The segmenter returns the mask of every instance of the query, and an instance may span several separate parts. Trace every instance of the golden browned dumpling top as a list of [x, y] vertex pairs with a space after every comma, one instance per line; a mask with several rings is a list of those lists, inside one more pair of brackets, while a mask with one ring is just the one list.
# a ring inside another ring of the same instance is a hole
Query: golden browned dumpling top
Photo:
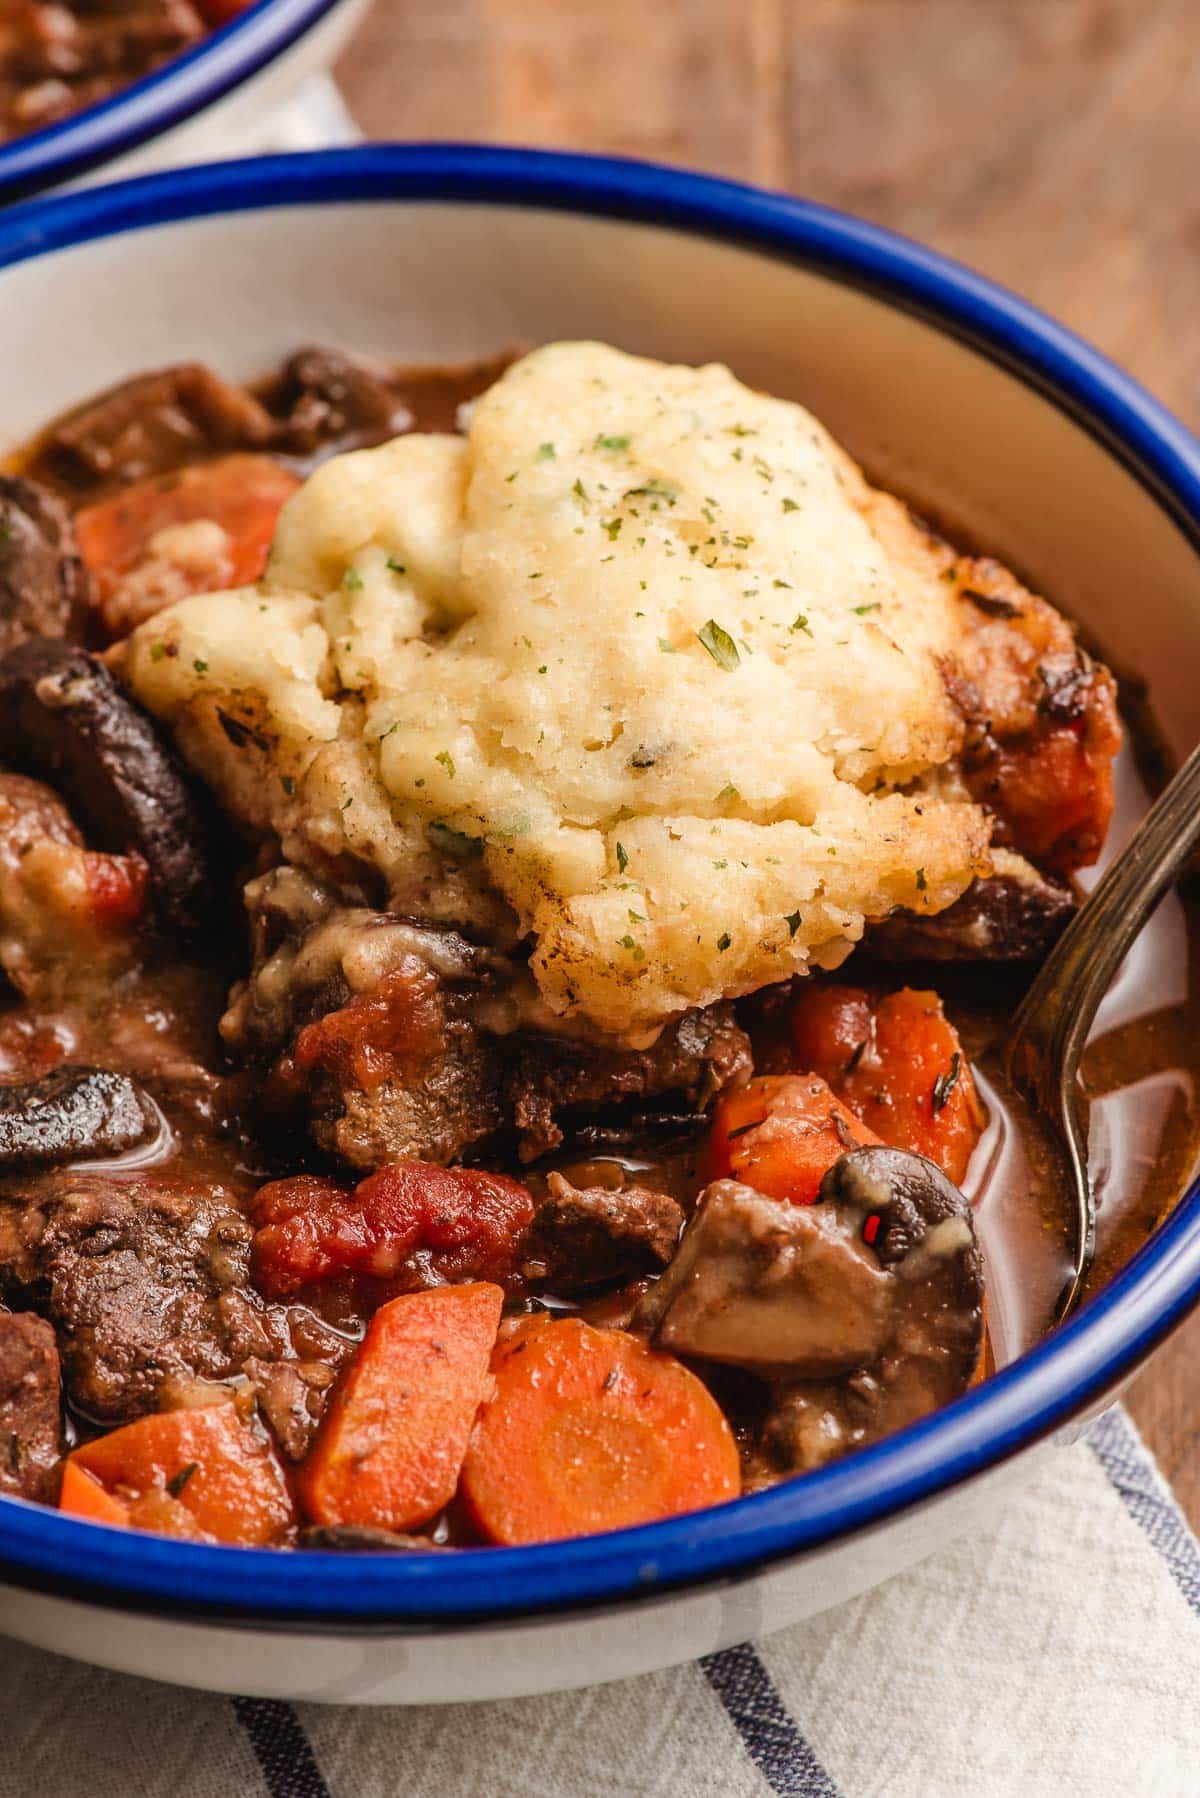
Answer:
[[365, 864], [382, 873], [396, 908], [534, 942], [532, 967], [546, 1005], [564, 1018], [638, 1041], [679, 1011], [839, 960], [865, 925], [899, 905], [930, 913], [948, 906], [987, 864], [987, 820], [940, 771], [958, 751], [962, 728], [939, 673], [961, 638], [960, 607], [935, 551], [896, 501], [878, 492], [803, 407], [750, 392], [723, 367], [675, 368], [583, 342], [551, 345], [519, 360], [473, 408], [463, 437], [409, 436], [326, 463], [286, 506], [261, 586], [186, 600], [143, 625], [124, 652], [125, 678], [248, 825], [279, 834], [291, 859], [330, 872]]

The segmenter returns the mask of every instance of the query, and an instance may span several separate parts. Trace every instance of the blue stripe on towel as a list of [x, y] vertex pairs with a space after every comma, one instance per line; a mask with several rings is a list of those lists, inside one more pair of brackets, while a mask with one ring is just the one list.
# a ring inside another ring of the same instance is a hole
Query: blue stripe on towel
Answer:
[[749, 1754], [774, 1791], [783, 1798], [840, 1798], [837, 1790], [784, 1705], [770, 1674], [753, 1646], [747, 1643], [701, 1658], [699, 1665], [737, 1730]]
[[1123, 1409], [1114, 1407], [1088, 1427], [1085, 1438], [1127, 1510], [1165, 1562], [1173, 1580], [1193, 1611], [1200, 1615], [1200, 1548], [1181, 1511], [1160, 1489], [1152, 1461]]
[[310, 1744], [292, 1706], [282, 1701], [235, 1697], [232, 1701], [235, 1712], [257, 1758], [270, 1798], [330, 1798], [330, 1793], [317, 1764]]

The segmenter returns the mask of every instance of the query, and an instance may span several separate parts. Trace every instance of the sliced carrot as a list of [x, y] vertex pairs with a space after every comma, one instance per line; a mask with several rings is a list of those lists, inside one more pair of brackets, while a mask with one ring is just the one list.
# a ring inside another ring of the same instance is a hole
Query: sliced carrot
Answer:
[[115, 1526], [128, 1527], [130, 1523], [129, 1507], [111, 1493], [90, 1473], [71, 1458], [64, 1465], [59, 1501], [59, 1510], [78, 1517]]
[[480, 1414], [463, 1467], [461, 1494], [477, 1527], [490, 1541], [513, 1545], [603, 1532], [697, 1509], [735, 1497], [740, 1491], [739, 1455], [729, 1424], [707, 1388], [674, 1357], [649, 1349], [640, 1338], [618, 1331], [597, 1329], [576, 1318], [529, 1317], [504, 1327], [493, 1360], [495, 1394]]
[[789, 1020], [796, 1063], [823, 1076], [835, 1093], [881, 1141], [931, 1159], [953, 1180], [960, 1184], [986, 1120], [967, 1058], [936, 992], [906, 988], [881, 996], [861, 989], [814, 981], [800, 991]]
[[[67, 1467], [96, 1482], [126, 1511], [131, 1526], [206, 1541], [250, 1545], [282, 1545], [293, 1537], [295, 1524], [294, 1509], [282, 1472], [267, 1447], [238, 1418], [232, 1404], [148, 1415], [79, 1447], [68, 1459]], [[71, 1491], [79, 1490], [72, 1477]]]
[[772, 1198], [805, 1205], [814, 1202], [823, 1174], [848, 1150], [881, 1140], [834, 1095], [826, 1081], [817, 1074], [762, 1076], [722, 1098], [715, 1108], [706, 1159], [708, 1178], [731, 1177]]
[[[154, 555], [173, 563], [170, 539], [158, 547], [153, 540], [171, 527], [208, 520], [220, 526], [227, 540], [209, 566], [202, 561], [195, 567], [193, 592], [256, 581], [264, 568], [280, 510], [299, 484], [298, 477], [266, 454], [234, 453], [160, 476], [151, 476], [77, 513], [75, 522], [81, 555], [94, 576], [102, 602], [110, 598], [127, 575]], [[188, 575], [187, 561], [179, 562], [182, 574]]]
[[298, 1485], [305, 1511], [317, 1523], [368, 1525], [406, 1531], [427, 1523], [453, 1498], [473, 1422], [489, 1385], [489, 1360], [499, 1324], [504, 1295], [501, 1287], [481, 1282], [406, 1294], [389, 1302], [375, 1314], [357, 1356], [331, 1397], [315, 1443], [299, 1472]]

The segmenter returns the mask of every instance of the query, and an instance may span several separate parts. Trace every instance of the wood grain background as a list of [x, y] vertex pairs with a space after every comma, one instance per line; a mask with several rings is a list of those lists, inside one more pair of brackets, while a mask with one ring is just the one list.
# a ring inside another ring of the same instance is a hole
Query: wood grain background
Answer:
[[[1200, 423], [1200, 0], [654, 0], [379, 0], [338, 72], [351, 109], [367, 136], [498, 141], [641, 155], [771, 185], [855, 211], [951, 253], [1035, 300], [1124, 364], [1196, 429]], [[1197, 1528], [1200, 1519], [1200, 1315], [1156, 1357], [1132, 1389], [1131, 1408]]]

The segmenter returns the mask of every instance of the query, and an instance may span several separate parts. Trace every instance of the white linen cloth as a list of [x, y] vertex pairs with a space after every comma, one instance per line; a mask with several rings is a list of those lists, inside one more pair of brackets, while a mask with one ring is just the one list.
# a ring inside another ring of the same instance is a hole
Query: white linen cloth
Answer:
[[90, 1669], [47, 1654], [0, 1641], [0, 1796], [10, 1798], [518, 1798], [770, 1798], [1173, 1798], [1200, 1794], [1200, 1549], [1125, 1413], [1116, 1409], [1091, 1427], [1085, 1440], [1055, 1456], [991, 1534], [951, 1545], [939, 1556], [848, 1605], [796, 1628], [689, 1666], [584, 1692], [471, 1707], [337, 1708], [200, 1695]]

